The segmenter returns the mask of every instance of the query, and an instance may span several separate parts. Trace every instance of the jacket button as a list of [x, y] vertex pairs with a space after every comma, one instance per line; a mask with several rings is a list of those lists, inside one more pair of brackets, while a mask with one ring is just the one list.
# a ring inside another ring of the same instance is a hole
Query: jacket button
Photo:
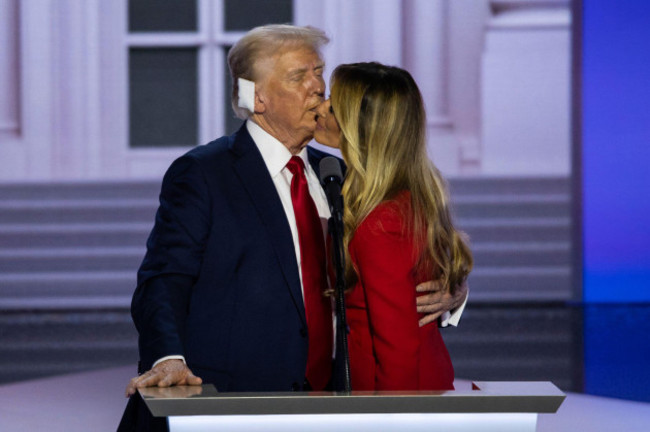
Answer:
[[295, 383], [292, 383], [291, 387], [292, 391], [299, 391], [300, 389], [300, 387], [298, 383], [297, 382], [293, 382]]
[[300, 329], [300, 335], [304, 338], [306, 338], [308, 334], [306, 329], [304, 327]]

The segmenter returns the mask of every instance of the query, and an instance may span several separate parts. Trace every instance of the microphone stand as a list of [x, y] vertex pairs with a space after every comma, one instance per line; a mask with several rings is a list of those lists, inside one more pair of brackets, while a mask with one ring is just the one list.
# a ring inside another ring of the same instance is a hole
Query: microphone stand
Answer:
[[[335, 294], [336, 316], [336, 329], [335, 378], [334, 386], [336, 391], [348, 393], [348, 395], [351, 391], [350, 376], [350, 366], [348, 344], [348, 328], [346, 319], [344, 270], [345, 266], [345, 256], [343, 252], [343, 224], [341, 211], [335, 210], [328, 222], [329, 231], [331, 235], [333, 243], [333, 248], [332, 252], [336, 271]], [[341, 200], [340, 193], [337, 199]]]

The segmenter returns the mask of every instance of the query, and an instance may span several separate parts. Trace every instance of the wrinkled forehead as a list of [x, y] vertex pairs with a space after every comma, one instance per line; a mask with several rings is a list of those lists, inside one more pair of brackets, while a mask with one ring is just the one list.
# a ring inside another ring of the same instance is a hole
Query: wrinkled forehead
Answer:
[[307, 69], [311, 69], [324, 66], [324, 62], [320, 51], [309, 44], [294, 41], [282, 43], [276, 46], [261, 55], [254, 63], [255, 81], [263, 81], [271, 75], [283, 75], [290, 74], [293, 70]]

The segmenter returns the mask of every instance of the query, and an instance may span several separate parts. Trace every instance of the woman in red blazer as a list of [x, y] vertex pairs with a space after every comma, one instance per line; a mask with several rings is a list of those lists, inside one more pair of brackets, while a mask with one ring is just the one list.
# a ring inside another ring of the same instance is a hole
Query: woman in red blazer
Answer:
[[348, 169], [343, 189], [346, 261], [347, 315], [350, 330], [349, 343], [352, 389], [357, 390], [438, 390], [453, 389], [454, 372], [450, 358], [436, 324], [419, 327], [413, 286], [430, 279], [441, 279], [450, 291], [465, 280], [472, 267], [472, 253], [451, 221], [445, 184], [440, 174], [427, 156], [425, 133], [426, 119], [421, 95], [413, 79], [406, 70], [374, 63], [339, 65], [332, 74], [331, 98], [320, 107], [315, 139], [321, 143], [340, 148]]

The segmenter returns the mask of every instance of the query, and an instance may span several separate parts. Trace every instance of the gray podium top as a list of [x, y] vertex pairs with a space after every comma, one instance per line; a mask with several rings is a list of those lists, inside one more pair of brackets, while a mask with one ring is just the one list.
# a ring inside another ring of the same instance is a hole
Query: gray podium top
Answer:
[[473, 382], [473, 390], [465, 391], [374, 392], [353, 392], [349, 394], [328, 392], [244, 393], [219, 393], [212, 385], [159, 388], [155, 387], [138, 389], [151, 413], [157, 417], [207, 415], [313, 414], [366, 414], [389, 413], [555, 413], [564, 400], [565, 394], [550, 382]]

